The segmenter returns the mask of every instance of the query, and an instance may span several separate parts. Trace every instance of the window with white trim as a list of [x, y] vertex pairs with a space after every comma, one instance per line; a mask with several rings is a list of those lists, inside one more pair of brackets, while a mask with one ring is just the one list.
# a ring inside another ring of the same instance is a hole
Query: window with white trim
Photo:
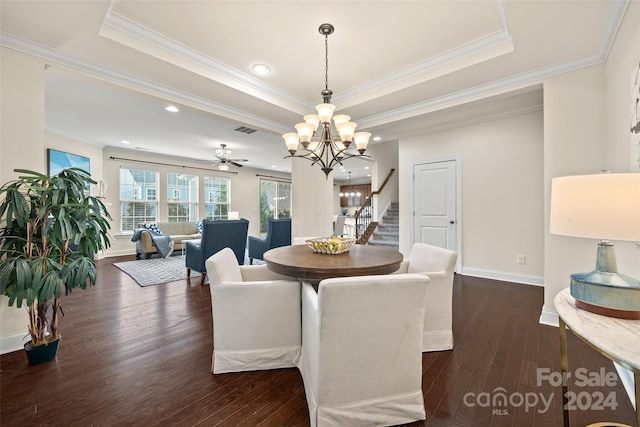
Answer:
[[198, 176], [194, 175], [188, 175], [180, 173], [167, 173], [167, 180], [168, 222], [192, 222], [197, 220], [198, 214]]
[[228, 178], [214, 177], [210, 177], [204, 176], [204, 183], [205, 205], [205, 218], [210, 220], [221, 219], [227, 219], [228, 215], [230, 200], [230, 181]]
[[121, 231], [127, 231], [136, 230], [138, 223], [148, 223], [157, 222], [158, 203], [157, 198], [158, 191], [159, 175], [157, 171], [125, 168], [120, 168], [120, 208]]

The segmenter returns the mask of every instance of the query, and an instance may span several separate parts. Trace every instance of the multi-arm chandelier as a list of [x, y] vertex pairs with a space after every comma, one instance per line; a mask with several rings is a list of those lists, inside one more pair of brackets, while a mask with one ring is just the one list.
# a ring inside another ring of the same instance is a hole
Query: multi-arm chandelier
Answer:
[[[336, 107], [331, 102], [332, 91], [328, 89], [328, 36], [334, 32], [333, 25], [326, 23], [319, 26], [319, 31], [325, 38], [325, 88], [321, 93], [324, 102], [316, 106], [317, 114], [304, 115], [304, 123], [300, 123], [295, 126], [297, 133], [287, 133], [283, 135], [284, 140], [291, 157], [305, 158], [315, 164], [319, 164], [327, 177], [336, 164], [342, 164], [343, 160], [353, 157], [364, 155], [371, 134], [367, 132], [359, 132], [355, 133], [356, 123], [350, 121], [350, 116], [344, 115], [332, 115]], [[346, 152], [353, 141], [359, 154]], [[339, 136], [332, 136], [331, 120], [333, 116], [333, 122]], [[301, 154], [297, 154], [300, 143], [302, 145]], [[319, 132], [317, 126], [321, 126]]]

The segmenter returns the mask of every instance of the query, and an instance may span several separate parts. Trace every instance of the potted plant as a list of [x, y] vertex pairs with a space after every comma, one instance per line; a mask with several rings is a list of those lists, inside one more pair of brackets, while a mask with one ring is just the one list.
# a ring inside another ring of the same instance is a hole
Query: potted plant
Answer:
[[[24, 345], [31, 365], [55, 358], [60, 337], [58, 326], [60, 307], [60, 297], [69, 293], [76, 288], [84, 289], [95, 284], [96, 271], [92, 256], [100, 250], [110, 246], [108, 234], [110, 216], [100, 198], [88, 195], [87, 189], [89, 184], [96, 184], [88, 172], [77, 168], [68, 168], [51, 177], [32, 171], [20, 169], [14, 170], [20, 174], [17, 179], [6, 183], [0, 187], [0, 293], [8, 297], [8, 306], [27, 307], [29, 314], [29, 333], [31, 340]], [[38, 358], [37, 351], [45, 351], [44, 358]]]

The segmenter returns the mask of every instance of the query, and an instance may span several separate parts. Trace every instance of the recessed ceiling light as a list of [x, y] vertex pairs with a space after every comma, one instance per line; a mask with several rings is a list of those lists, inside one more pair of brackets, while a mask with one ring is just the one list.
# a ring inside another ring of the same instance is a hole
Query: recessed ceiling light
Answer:
[[130, 144], [130, 142], [126, 140], [121, 140], [121, 143], [124, 144]]
[[276, 165], [270, 165], [272, 166], [270, 167], [275, 169], [276, 167]]
[[375, 136], [373, 139], [373, 141], [380, 141], [382, 138], [379, 136]]
[[179, 109], [176, 107], [172, 105], [168, 105], [170, 106], [165, 107], [165, 110], [171, 112], [176, 113], [174, 112], [179, 112]]
[[266, 75], [270, 73], [271, 72], [271, 68], [265, 64], [258, 63], [253, 65], [252, 64], [251, 70], [252, 68], [253, 72], [259, 75]]
[[371, 168], [369, 166], [365, 166], [364, 169], [367, 170]]

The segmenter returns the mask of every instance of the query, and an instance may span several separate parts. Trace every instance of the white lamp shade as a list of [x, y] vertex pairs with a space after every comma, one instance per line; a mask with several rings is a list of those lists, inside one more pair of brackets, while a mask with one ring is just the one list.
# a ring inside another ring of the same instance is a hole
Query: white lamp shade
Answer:
[[316, 109], [318, 113], [319, 119], [321, 123], [330, 123], [333, 113], [336, 107], [332, 104], [320, 104], [316, 106]]
[[358, 150], [365, 150], [367, 147], [371, 133], [367, 132], [358, 132], [354, 134], [354, 141]]
[[288, 151], [292, 151], [295, 152], [299, 143], [299, 137], [297, 133], [287, 133], [283, 135]]
[[550, 233], [561, 235], [607, 240], [630, 241], [640, 241], [640, 173], [605, 174], [559, 177], [552, 180], [550, 211]]
[[229, 211], [228, 214], [228, 219], [239, 219], [239, 212], [237, 211]]
[[299, 138], [301, 143], [310, 142], [312, 137], [315, 130], [313, 124], [307, 123], [297, 123], [295, 127], [298, 133]]
[[230, 168], [229, 167], [226, 163], [222, 163], [218, 165], [218, 169], [221, 171], [226, 171]]
[[338, 115], [335, 115], [333, 118], [334, 124], [336, 127], [337, 128], [343, 123], [349, 122], [351, 118], [347, 115], [342, 114]]
[[315, 132], [320, 122], [319, 117], [318, 115], [314, 114], [308, 114], [303, 117], [304, 121], [309, 124], [313, 125], [313, 131]]
[[346, 142], [347, 141], [351, 142], [356, 128], [357, 124], [353, 122], [344, 122], [337, 126], [337, 128], [339, 133], [342, 141]]

